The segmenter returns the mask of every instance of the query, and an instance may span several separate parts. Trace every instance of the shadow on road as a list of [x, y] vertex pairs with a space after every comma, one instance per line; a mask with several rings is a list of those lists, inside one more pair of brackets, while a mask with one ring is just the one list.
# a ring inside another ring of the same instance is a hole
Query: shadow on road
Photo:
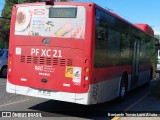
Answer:
[[90, 105], [88, 106], [76, 104], [64, 102], [50, 100], [45, 102], [44, 102], [31, 107], [31, 108], [28, 109], [36, 110], [44, 112], [46, 112], [46, 116], [63, 116], [61, 117], [67, 116], [80, 117], [84, 118], [97, 117], [102, 116], [106, 117], [107, 115], [105, 114], [107, 114], [106, 110], [107, 108], [112, 106], [113, 104], [114, 106], [114, 101], [96, 105]]
[[29, 108], [27, 109], [36, 110], [42, 112], [46, 115], [44, 116], [61, 117], [65, 117], [69, 116], [74, 117], [88, 118], [97, 117], [108, 117], [108, 113], [121, 112], [125, 109], [131, 105], [140, 98], [144, 95], [149, 91], [148, 87], [144, 86], [142, 86], [128, 93], [127, 98], [126, 96], [125, 101], [121, 102], [117, 102], [117, 99], [113, 100], [109, 102], [93, 105], [86, 106], [84, 105], [75, 104], [71, 103], [63, 102], [58, 101], [50, 100], [47, 101], [36, 105]]

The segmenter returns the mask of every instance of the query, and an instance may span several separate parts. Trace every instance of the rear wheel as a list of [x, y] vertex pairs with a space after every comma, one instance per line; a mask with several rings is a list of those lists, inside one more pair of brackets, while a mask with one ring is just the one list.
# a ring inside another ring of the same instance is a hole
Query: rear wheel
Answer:
[[123, 101], [126, 95], [127, 91], [127, 76], [125, 75], [123, 75], [120, 85], [119, 96], [119, 101]]
[[6, 78], [7, 76], [7, 67], [6, 66], [2, 68], [1, 72], [1, 76]]
[[149, 83], [150, 81], [151, 80], [153, 79], [153, 69], [151, 67], [150, 74], [150, 78]]
[[146, 84], [146, 85], [150, 85], [150, 83], [153, 78], [153, 69], [150, 70], [150, 75], [149, 79]]

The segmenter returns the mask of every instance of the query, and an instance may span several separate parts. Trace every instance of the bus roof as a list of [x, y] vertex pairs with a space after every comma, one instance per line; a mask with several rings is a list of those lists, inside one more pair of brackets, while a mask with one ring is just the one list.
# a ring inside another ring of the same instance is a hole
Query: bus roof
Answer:
[[154, 32], [152, 28], [147, 24], [134, 24], [135, 26], [148, 33], [154, 36]]
[[[54, 2], [54, 5], [81, 5], [88, 6], [86, 5], [91, 6], [96, 4], [92, 2], [91, 2]], [[46, 3], [44, 2], [34, 2], [30, 3], [17, 4], [14, 6], [23, 6], [34, 5], [32, 6], [37, 5], [46, 5]]]

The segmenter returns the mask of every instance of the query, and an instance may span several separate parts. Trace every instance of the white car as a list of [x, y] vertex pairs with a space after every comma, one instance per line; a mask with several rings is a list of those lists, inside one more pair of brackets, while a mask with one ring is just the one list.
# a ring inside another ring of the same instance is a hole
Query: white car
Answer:
[[8, 59], [8, 49], [0, 49], [0, 76], [3, 77], [7, 77], [7, 73]]

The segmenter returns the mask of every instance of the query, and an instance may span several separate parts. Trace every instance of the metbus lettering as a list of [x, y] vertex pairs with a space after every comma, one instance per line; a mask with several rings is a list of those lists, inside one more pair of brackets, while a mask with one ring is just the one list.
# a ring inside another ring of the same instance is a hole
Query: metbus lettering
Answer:
[[34, 56], [32, 55], [36, 56], [40, 55], [42, 57], [60, 57], [58, 58], [62, 57], [62, 51], [61, 50], [57, 50], [45, 49], [38, 49], [32, 48], [31, 51], [31, 56]]

